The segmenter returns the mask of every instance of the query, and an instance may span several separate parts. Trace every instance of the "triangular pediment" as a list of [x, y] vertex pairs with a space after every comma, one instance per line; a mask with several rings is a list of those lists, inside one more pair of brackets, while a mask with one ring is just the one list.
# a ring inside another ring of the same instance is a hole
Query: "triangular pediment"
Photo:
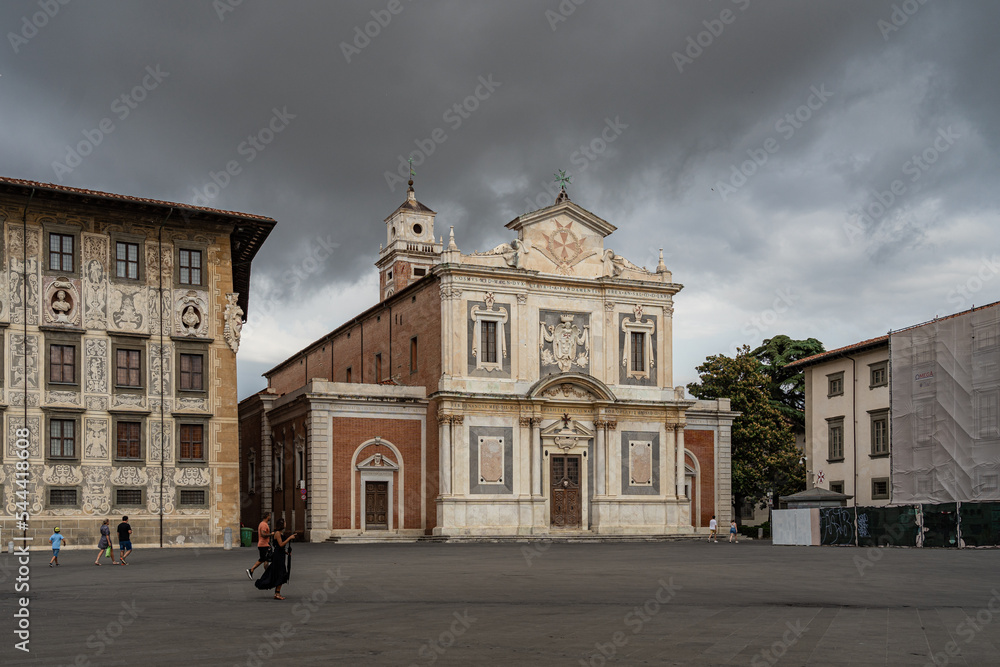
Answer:
[[522, 262], [522, 268], [547, 273], [585, 277], [598, 277], [604, 274], [604, 238], [617, 229], [613, 225], [566, 199], [552, 206], [520, 216], [505, 226], [519, 233], [518, 237], [526, 249]]
[[560, 419], [540, 430], [540, 435], [545, 436], [565, 435], [580, 438], [588, 438], [593, 436], [596, 432], [584, 426], [578, 421], [570, 419], [568, 423]]
[[358, 464], [356, 469], [363, 470], [380, 470], [389, 471], [398, 470], [398, 465], [385, 455], [380, 453], [376, 453]]

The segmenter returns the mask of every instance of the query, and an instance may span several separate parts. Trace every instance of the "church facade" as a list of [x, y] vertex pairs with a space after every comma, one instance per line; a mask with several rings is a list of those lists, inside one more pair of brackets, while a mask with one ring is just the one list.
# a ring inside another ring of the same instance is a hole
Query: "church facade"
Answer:
[[731, 511], [729, 477], [731, 413], [728, 401], [687, 400], [672, 379], [673, 298], [681, 289], [661, 260], [653, 271], [637, 266], [604, 245], [616, 227], [571, 201], [563, 189], [554, 205], [520, 216], [506, 225], [514, 236], [510, 242], [484, 252], [461, 252], [451, 229], [448, 241], [435, 240], [435, 213], [417, 200], [411, 184], [406, 200], [386, 221], [386, 243], [379, 253], [380, 298], [377, 304], [266, 373], [268, 389], [240, 403], [243, 522], [251, 526], [269, 509], [313, 541], [349, 535], [545, 535], [560, 532], [606, 535], [656, 535], [690, 533], [707, 526], [712, 515], [727, 522]]

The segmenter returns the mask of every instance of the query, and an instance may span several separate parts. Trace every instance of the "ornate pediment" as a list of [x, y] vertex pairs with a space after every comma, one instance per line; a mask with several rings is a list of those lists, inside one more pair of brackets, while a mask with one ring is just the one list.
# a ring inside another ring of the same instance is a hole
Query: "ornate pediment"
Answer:
[[586, 388], [570, 382], [565, 382], [560, 384], [554, 385], [548, 388], [541, 393], [542, 397], [559, 400], [582, 401], [590, 402], [601, 399]]
[[567, 415], [562, 419], [557, 421], [541, 430], [540, 435], [547, 442], [551, 442], [561, 449], [568, 451], [579, 445], [585, 445], [588, 440], [594, 437], [595, 432], [584, 426], [579, 422], [571, 419]]
[[393, 471], [398, 469], [398, 465], [390, 459], [384, 454], [380, 453], [376, 453], [364, 460], [357, 465], [357, 470]]

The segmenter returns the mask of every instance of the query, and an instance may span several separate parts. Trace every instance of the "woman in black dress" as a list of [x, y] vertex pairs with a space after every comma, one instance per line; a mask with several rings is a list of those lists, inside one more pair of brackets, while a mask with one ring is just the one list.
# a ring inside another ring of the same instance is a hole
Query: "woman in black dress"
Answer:
[[286, 538], [282, 536], [285, 526], [284, 519], [278, 519], [275, 531], [272, 534], [273, 553], [270, 565], [266, 569], [260, 579], [253, 582], [259, 590], [268, 590], [275, 587], [274, 598], [280, 600], [286, 599], [280, 594], [282, 584], [287, 582], [289, 577], [287, 561], [288, 556], [285, 547], [295, 536], [294, 532]]

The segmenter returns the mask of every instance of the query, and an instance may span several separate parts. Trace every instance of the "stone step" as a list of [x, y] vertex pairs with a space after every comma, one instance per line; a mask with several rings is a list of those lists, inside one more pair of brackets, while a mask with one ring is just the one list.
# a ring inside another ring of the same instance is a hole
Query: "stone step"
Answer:
[[368, 534], [344, 536], [331, 536], [325, 541], [341, 544], [410, 543], [425, 542], [469, 543], [521, 543], [544, 542], [569, 543], [625, 543], [706, 540], [706, 536], [692, 533], [656, 535], [604, 535], [588, 533], [579, 533], [561, 532], [559, 533], [532, 535], [491, 535], [447, 536], [428, 535], [420, 536], [405, 536], [381, 534]]

